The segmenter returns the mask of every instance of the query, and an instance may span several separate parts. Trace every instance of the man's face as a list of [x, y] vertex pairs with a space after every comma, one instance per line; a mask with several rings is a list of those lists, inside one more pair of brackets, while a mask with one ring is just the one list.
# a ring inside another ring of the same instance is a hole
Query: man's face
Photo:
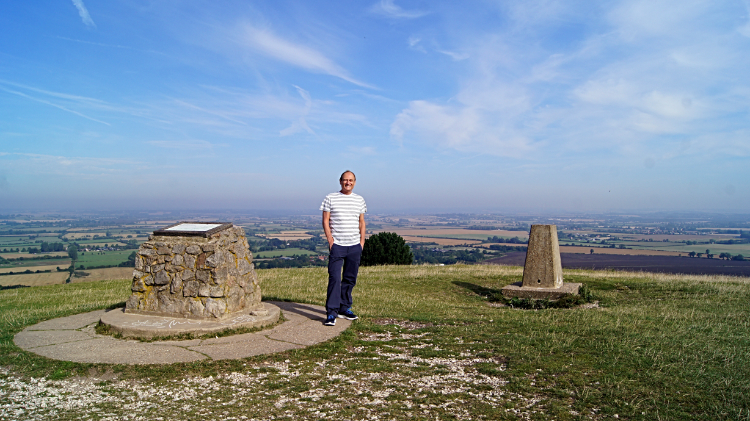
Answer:
[[340, 180], [341, 190], [342, 193], [347, 194], [351, 193], [356, 183], [353, 173], [347, 172], [342, 177]]

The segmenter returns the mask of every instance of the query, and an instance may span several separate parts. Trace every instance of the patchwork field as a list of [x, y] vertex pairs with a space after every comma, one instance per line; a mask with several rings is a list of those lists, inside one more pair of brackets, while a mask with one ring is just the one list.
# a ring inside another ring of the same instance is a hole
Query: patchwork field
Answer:
[[287, 248], [285, 249], [279, 249], [267, 251], [254, 252], [252, 257], [260, 258], [286, 257], [296, 255], [315, 255], [320, 254], [306, 249], [296, 248]]
[[126, 261], [129, 255], [136, 250], [121, 250], [119, 251], [87, 252], [79, 253], [76, 263], [76, 268], [80, 265], [84, 265], [84, 267], [95, 266], [115, 266]]
[[69, 262], [66, 264], [43, 264], [32, 266], [18, 266], [10, 268], [0, 268], [0, 273], [8, 273], [12, 272], [17, 273], [27, 270], [35, 271], [40, 270], [40, 271], [49, 270], [56, 271], [57, 266], [61, 268], [61, 269], [69, 267]]
[[[61, 284], [65, 282], [69, 274], [67, 271], [63, 272], [57, 272], [53, 266], [51, 273], [6, 275], [0, 276], [0, 286], [10, 286], [14, 285], [33, 286], [39, 286]], [[73, 276], [72, 283], [81, 282], [100, 281], [114, 279], [125, 279], [130, 280], [133, 276], [133, 268], [119, 268], [111, 268], [93, 269], [85, 270], [89, 275], [81, 277]]]
[[377, 230], [384, 231], [395, 232], [401, 236], [422, 237], [437, 237], [459, 239], [485, 240], [489, 237], [497, 236], [510, 238], [517, 237], [522, 240], [528, 239], [528, 232], [524, 231], [490, 230], [475, 230], [455, 228], [428, 228], [424, 229], [402, 228], [394, 228], [392, 229]]
[[586, 254], [590, 254], [590, 250], [593, 249], [595, 254], [631, 255], [641, 255], [664, 256], [673, 256], [686, 255], [685, 252], [655, 250], [635, 249], [627, 249], [609, 248], [594, 246], [560, 246], [560, 253]]
[[256, 234], [256, 236], [271, 239], [277, 239], [286, 241], [293, 240], [299, 240], [308, 239], [312, 237], [312, 236], [302, 231], [283, 231], [277, 234]]
[[448, 245], [453, 246], [466, 244], [471, 245], [479, 244], [481, 242], [477, 240], [455, 239], [440, 238], [430, 237], [422, 237], [416, 236], [402, 235], [402, 236], [406, 242], [416, 243], [420, 242], [427, 243], [436, 243], [439, 245]]
[[67, 252], [61, 251], [63, 252], [58, 252], [42, 253], [34, 254], [18, 252], [8, 253], [0, 253], [0, 257], [1, 256], [7, 259], [15, 259], [21, 257], [27, 258], [31, 258], [50, 255], [51, 256], [62, 257], [66, 257], [68, 256]]
[[82, 277], [75, 276], [72, 280], [73, 283], [80, 282], [84, 282], [108, 280], [117, 280], [121, 279], [130, 280], [133, 278], [133, 274], [134, 268], [120, 267], [114, 268], [88, 269], [84, 271], [90, 275]]
[[11, 275], [0, 276], [0, 286], [24, 285], [25, 286], [38, 286], [58, 284], [63, 284], [68, 277], [68, 272], [51, 272], [51, 273]]

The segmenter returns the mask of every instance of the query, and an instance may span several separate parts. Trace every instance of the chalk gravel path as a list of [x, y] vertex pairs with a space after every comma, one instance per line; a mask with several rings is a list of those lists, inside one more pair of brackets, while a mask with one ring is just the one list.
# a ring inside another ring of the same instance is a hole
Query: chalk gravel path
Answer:
[[329, 340], [337, 336], [352, 324], [350, 320], [338, 319], [335, 327], [324, 326], [325, 312], [324, 307], [306, 304], [282, 302], [268, 302], [280, 308], [286, 321], [270, 329], [250, 333], [205, 339], [142, 342], [135, 340], [118, 339], [95, 333], [95, 327], [101, 317], [107, 310], [101, 310], [45, 321], [26, 328], [15, 336], [14, 341], [20, 348], [52, 359], [85, 363], [136, 364], [163, 364], [204, 360], [240, 359], [252, 356], [302, 348]]

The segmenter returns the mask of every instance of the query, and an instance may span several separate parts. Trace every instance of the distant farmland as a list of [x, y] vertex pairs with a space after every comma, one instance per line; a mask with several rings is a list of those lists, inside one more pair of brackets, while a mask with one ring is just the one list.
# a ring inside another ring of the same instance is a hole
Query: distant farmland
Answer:
[[[588, 254], [579, 254], [561, 253], [561, 258], [563, 269], [582, 269], [599, 270], [606, 269], [623, 271], [686, 274], [726, 275], [750, 277], [750, 261], [729, 261], [716, 259], [664, 256]], [[524, 266], [526, 252], [513, 252], [505, 256], [486, 260], [482, 264], [494, 264], [516, 266]]]
[[405, 235], [401, 237], [403, 237], [406, 242], [415, 243], [435, 243], [439, 245], [447, 245], [452, 246], [468, 244], [469, 245], [475, 245], [480, 243], [480, 240], [453, 239], [447, 238], [425, 237], [411, 236]]

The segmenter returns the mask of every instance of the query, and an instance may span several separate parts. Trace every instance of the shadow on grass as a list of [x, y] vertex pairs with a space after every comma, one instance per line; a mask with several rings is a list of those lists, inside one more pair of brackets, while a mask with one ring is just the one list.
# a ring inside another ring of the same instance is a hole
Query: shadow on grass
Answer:
[[498, 301], [501, 296], [501, 290], [499, 289], [489, 288], [474, 284], [466, 282], [454, 281], [453, 284], [466, 289], [478, 295], [486, 298], [492, 301]]
[[27, 288], [30, 286], [24, 285], [12, 285], [10, 286], [0, 286], [0, 291], [2, 290], [6, 290], [23, 288]]
[[106, 310], [112, 310], [118, 308], [124, 308], [126, 305], [126, 301], [122, 301], [122, 302], [115, 303], [107, 307], [106, 306]]

